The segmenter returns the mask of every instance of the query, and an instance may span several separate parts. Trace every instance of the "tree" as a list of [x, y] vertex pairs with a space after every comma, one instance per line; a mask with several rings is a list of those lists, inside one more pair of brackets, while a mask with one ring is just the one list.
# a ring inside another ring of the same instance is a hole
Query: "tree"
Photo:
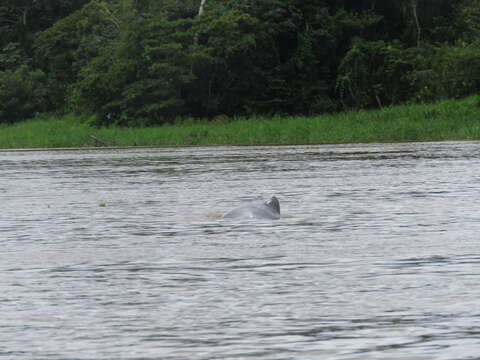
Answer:
[[418, 53], [414, 53], [410, 50], [405, 48], [399, 41], [388, 42], [378, 41], [369, 42], [357, 37], [340, 64], [337, 80], [337, 89], [344, 108], [362, 108], [381, 107], [400, 103], [409, 99], [411, 92], [409, 80], [407, 76], [415, 66], [415, 58]]
[[405, 23], [404, 27], [405, 29], [404, 35], [408, 41], [417, 46], [420, 46], [421, 42], [426, 39], [430, 41], [435, 41], [436, 24], [438, 23], [440, 18], [450, 18], [453, 12], [453, 6], [454, 2], [451, 0], [390, 0], [402, 15]]
[[12, 70], [0, 71], [0, 123], [10, 123], [22, 120], [33, 116], [37, 113], [43, 112], [51, 109], [50, 96], [48, 88], [48, 80], [44, 73], [40, 71], [30, 71], [27, 66], [23, 65], [18, 68], [14, 71]]
[[205, 117], [223, 113], [234, 114], [239, 111], [246, 112], [249, 106], [249, 101], [255, 97], [257, 72], [253, 66], [257, 45], [254, 37], [257, 21], [247, 14], [235, 10], [231, 11], [207, 11], [201, 17], [172, 20], [168, 20], [162, 14], [137, 20], [123, 37], [109, 47], [80, 71], [79, 80], [73, 85], [72, 102], [78, 109], [86, 109], [97, 113], [100, 122], [130, 123], [136, 119], [143, 123], [159, 123], [170, 121], [176, 117], [189, 115]]
[[458, 2], [455, 9], [455, 13], [456, 15], [454, 23], [457, 29], [457, 36], [468, 42], [474, 42], [479, 40], [480, 34], [480, 2], [477, 0], [464, 0]]
[[19, 43], [11, 42], [0, 49], [0, 71], [13, 70], [19, 67], [19, 66], [28, 64], [29, 60], [22, 48], [21, 48]]
[[0, 29], [2, 33], [2, 37], [0, 40], [0, 46], [12, 42], [19, 43], [26, 52], [30, 53], [30, 47], [34, 33], [45, 29], [52, 25], [57, 20], [62, 18], [86, 4], [90, 0], [58, 0], [54, 1], [46, 0], [2, 0], [0, 7]]

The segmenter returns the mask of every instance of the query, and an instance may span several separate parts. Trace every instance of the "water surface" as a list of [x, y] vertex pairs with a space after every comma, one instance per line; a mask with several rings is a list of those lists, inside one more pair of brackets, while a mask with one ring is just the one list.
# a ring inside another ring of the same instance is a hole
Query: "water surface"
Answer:
[[[0, 359], [274, 359], [478, 359], [480, 352], [480, 205], [478, 199], [480, 148], [479, 142], [450, 142], [336, 146], [127, 149], [0, 152], [0, 237], [2, 248], [0, 263]], [[281, 202], [282, 220], [223, 220], [220, 215], [248, 200], [268, 199], [275, 194]]]

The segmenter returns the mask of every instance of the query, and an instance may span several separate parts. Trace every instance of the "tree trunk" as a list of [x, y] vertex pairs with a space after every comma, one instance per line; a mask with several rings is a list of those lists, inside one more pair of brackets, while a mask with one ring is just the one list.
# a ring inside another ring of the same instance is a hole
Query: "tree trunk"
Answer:
[[[204, 12], [204, 8], [206, 1], [207, 0], [201, 0], [200, 8], [199, 9], [198, 13], [198, 17], [202, 16], [202, 15]], [[194, 44], [195, 46], [198, 45], [198, 33], [196, 33], [194, 37]]]
[[417, 11], [418, 5], [418, 0], [411, 0], [411, 3], [412, 11], [416, 27], [417, 33], [417, 46], [421, 45], [420, 44], [421, 38], [421, 28], [419, 20]]
[[22, 22], [25, 27], [27, 24], [27, 20], [28, 8], [24, 8], [22, 11]]
[[202, 15], [204, 11], [204, 7], [206, 2], [206, 0], [201, 0], [201, 2], [200, 7], [198, 12], [198, 16], [201, 16]]

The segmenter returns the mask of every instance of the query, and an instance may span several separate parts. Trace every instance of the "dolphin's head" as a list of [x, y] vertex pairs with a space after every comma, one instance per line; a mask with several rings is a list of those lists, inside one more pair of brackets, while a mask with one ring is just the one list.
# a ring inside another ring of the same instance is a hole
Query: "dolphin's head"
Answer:
[[280, 214], [280, 205], [278, 199], [274, 196], [272, 196], [270, 200], [266, 203], [267, 206], [273, 209], [276, 213]]

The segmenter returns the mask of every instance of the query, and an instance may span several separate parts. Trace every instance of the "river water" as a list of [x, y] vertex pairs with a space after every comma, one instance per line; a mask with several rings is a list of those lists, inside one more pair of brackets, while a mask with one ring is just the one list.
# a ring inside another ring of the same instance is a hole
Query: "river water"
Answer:
[[[392, 359], [397, 360], [480, 359], [480, 142], [446, 142], [362, 145], [75, 150], [51, 151], [0, 151], [0, 238], [2, 247], [0, 261], [0, 359], [273, 359]], [[249, 200], [268, 199], [275, 194], [281, 202], [281, 220], [222, 220], [221, 214]]]

